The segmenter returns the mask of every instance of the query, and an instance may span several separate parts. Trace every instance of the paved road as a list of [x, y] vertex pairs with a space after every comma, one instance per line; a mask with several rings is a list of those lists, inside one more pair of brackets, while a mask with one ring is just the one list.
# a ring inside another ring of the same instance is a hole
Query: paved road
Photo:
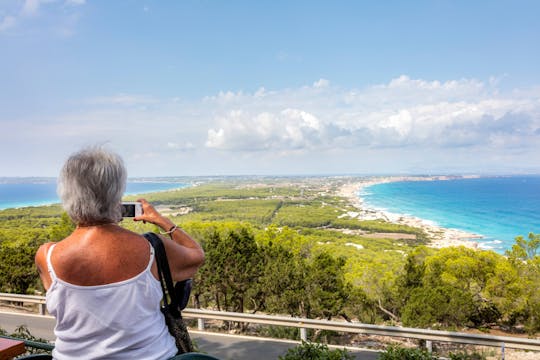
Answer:
[[[190, 331], [191, 336], [198, 345], [200, 350], [224, 360], [249, 360], [253, 359], [262, 360], [276, 360], [280, 355], [284, 355], [289, 348], [295, 347], [298, 343], [291, 341], [271, 339], [213, 333], [194, 331]], [[49, 340], [54, 340], [53, 331], [55, 321], [53, 317], [40, 315], [5, 312], [0, 312], [0, 327], [11, 333], [17, 326], [26, 325], [30, 331], [34, 336], [43, 338]], [[366, 350], [354, 352], [356, 359], [367, 360], [375, 360], [379, 357], [377, 352]]]

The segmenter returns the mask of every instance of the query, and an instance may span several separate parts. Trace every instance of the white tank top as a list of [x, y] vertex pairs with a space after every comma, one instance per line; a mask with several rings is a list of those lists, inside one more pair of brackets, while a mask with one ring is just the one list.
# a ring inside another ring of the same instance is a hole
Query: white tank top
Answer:
[[160, 283], [150, 272], [154, 257], [154, 249], [150, 246], [150, 259], [148, 265], [144, 271], [132, 278], [122, 281], [109, 284], [92, 286], [83, 286], [71, 284], [58, 278], [51, 263], [51, 255], [55, 245], [51, 246], [47, 254], [47, 264], [52, 283], [46, 294], [47, 311], [56, 318], [55, 335], [56, 339], [53, 357], [59, 360], [70, 359], [118, 359], [163, 360], [174, 356], [177, 352], [174, 340], [166, 327], [164, 318], [160, 310], [160, 302], [163, 295]]

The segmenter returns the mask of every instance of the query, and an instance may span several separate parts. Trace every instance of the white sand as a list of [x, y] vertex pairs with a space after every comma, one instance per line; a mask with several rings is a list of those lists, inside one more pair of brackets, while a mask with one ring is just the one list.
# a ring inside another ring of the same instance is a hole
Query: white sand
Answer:
[[472, 240], [481, 238], [480, 235], [465, 232], [459, 230], [440, 227], [420, 218], [395, 214], [367, 207], [364, 203], [363, 199], [358, 195], [365, 187], [381, 183], [400, 181], [416, 181], [445, 180], [449, 177], [389, 177], [371, 178], [364, 181], [346, 184], [340, 188], [338, 195], [347, 198], [358, 210], [358, 215], [355, 217], [361, 220], [371, 220], [382, 219], [394, 223], [412, 226], [422, 228], [431, 240], [430, 246], [438, 248], [453, 246], [465, 246], [471, 248], [478, 248], [478, 243]]

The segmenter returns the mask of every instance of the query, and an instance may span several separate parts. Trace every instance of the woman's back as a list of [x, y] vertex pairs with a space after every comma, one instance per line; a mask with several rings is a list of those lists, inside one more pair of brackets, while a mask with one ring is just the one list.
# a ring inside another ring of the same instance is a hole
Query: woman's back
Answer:
[[157, 359], [170, 357], [176, 353], [174, 341], [164, 323], [163, 316], [159, 310], [162, 291], [159, 283], [151, 271], [154, 260], [153, 249], [145, 239], [125, 230], [111, 229], [85, 229], [72, 235], [64, 241], [49, 247], [47, 253], [47, 266], [51, 280], [51, 284], [47, 292], [47, 309], [58, 320], [54, 331], [57, 338], [53, 356], [59, 359], [91, 358], [123, 359], [127, 358], [148, 359]]
[[[101, 285], [129, 279], [142, 272], [148, 264], [149, 243], [144, 237], [126, 230], [115, 224], [106, 224], [102, 225], [77, 228], [71, 235], [56, 245], [56, 251], [51, 257], [58, 277], [70, 283], [85, 286]], [[157, 271], [154, 264], [153, 271], [157, 280]]]

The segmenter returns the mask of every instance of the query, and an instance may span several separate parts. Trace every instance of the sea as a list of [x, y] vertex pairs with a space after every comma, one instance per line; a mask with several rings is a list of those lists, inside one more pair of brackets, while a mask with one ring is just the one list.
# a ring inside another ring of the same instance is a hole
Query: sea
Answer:
[[376, 184], [363, 189], [360, 195], [366, 206], [395, 214], [413, 216], [445, 228], [456, 229], [483, 236], [477, 240], [480, 248], [491, 249], [500, 253], [510, 249], [515, 242], [515, 237], [520, 236], [527, 237], [530, 232], [540, 234], [540, 175], [533, 176], [513, 176], [466, 178], [447, 180], [423, 181], [405, 181]]
[[[10, 208], [16, 208], [54, 204], [61, 202], [56, 192], [57, 185], [56, 180], [51, 178], [27, 179], [0, 178], [0, 210]], [[190, 186], [190, 183], [178, 182], [173, 180], [153, 179], [130, 179], [127, 183], [125, 195], [143, 194], [152, 192], [163, 191]]]

